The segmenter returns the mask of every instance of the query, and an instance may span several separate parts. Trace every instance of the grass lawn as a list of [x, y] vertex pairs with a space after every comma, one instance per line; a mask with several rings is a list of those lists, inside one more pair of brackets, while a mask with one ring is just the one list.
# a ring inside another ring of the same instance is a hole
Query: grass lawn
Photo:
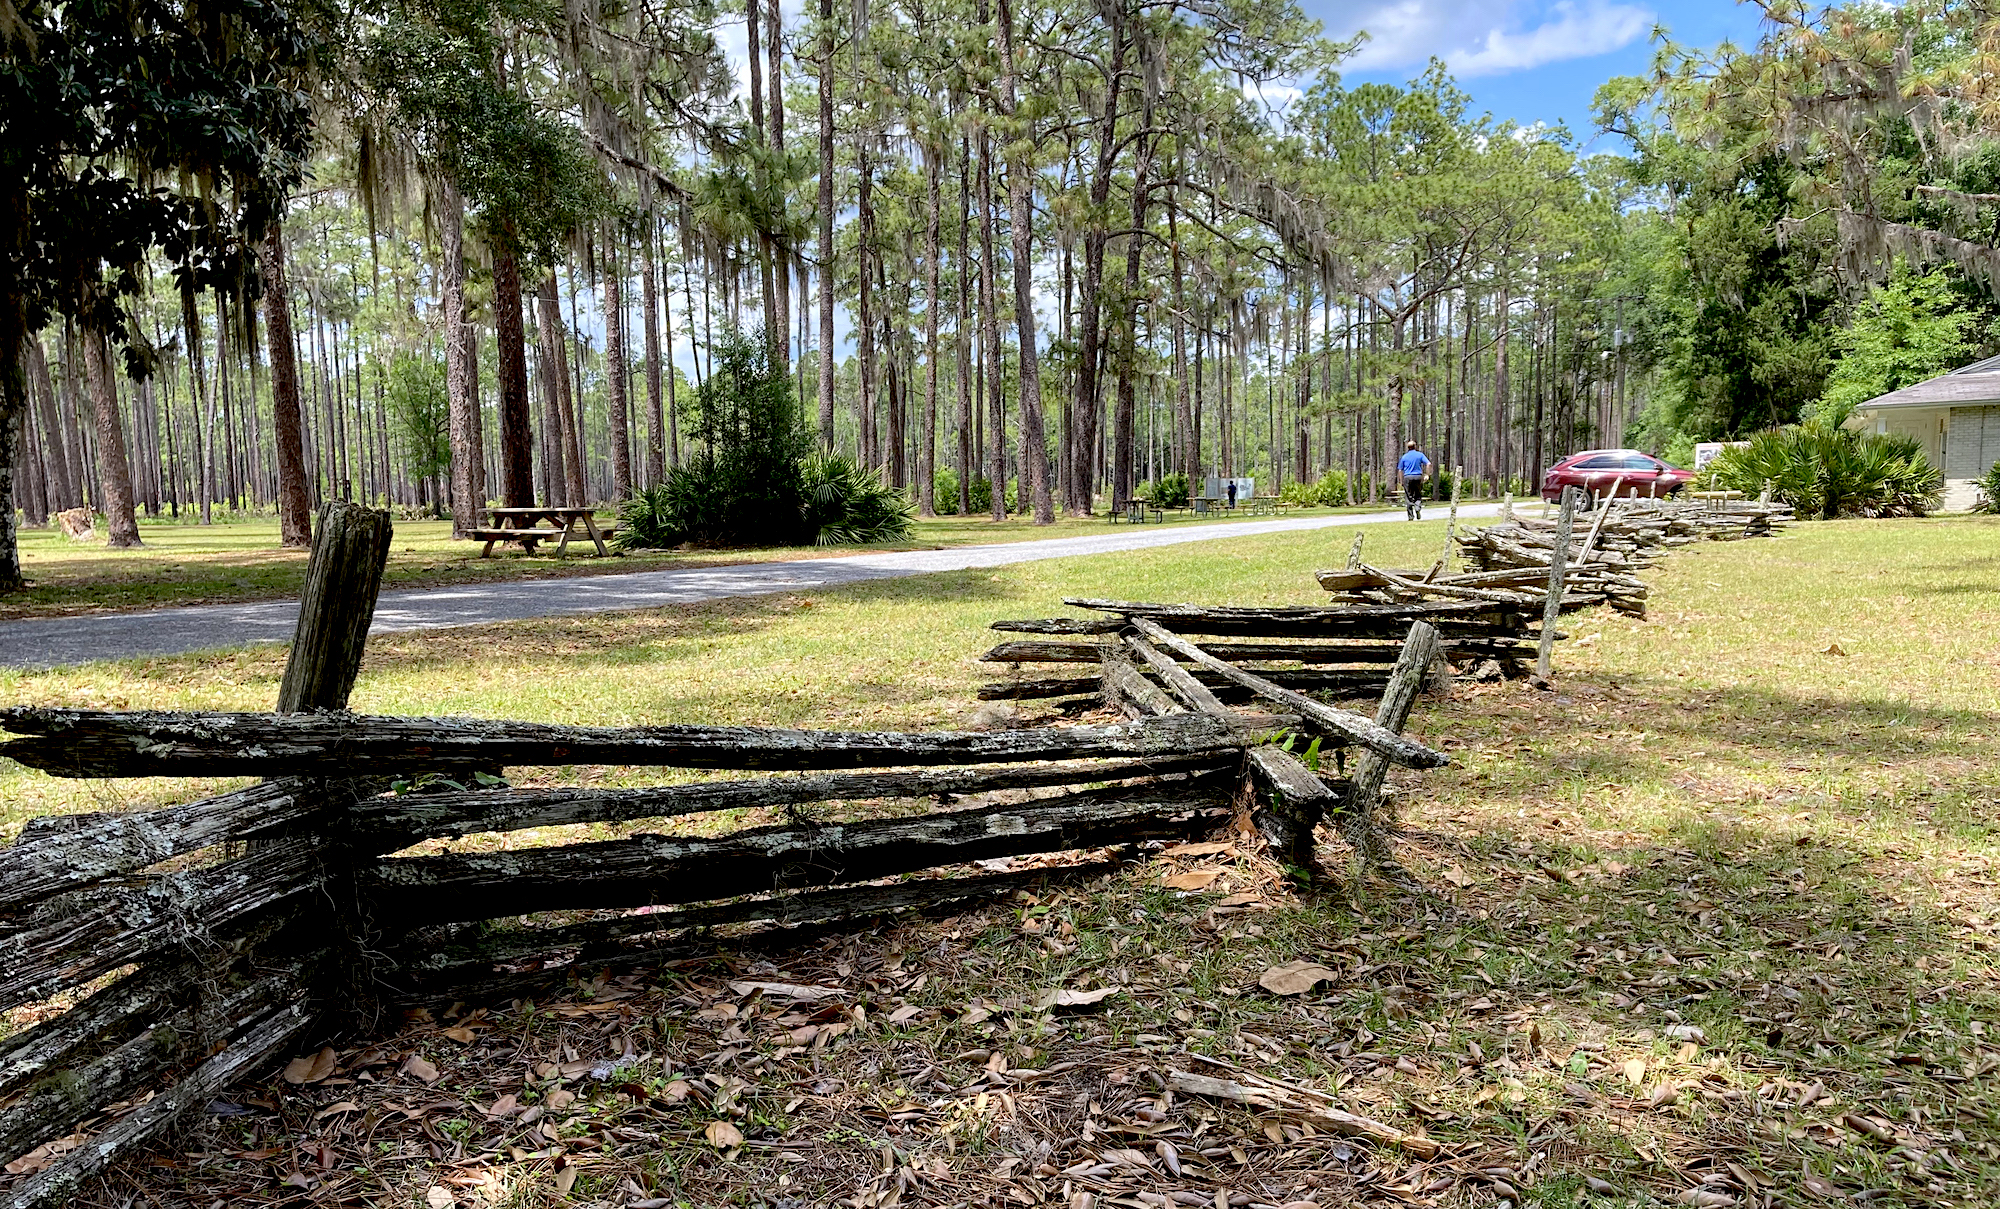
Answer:
[[[1779, 540], [1682, 548], [1656, 572], [1649, 620], [1593, 611], [1571, 619], [1554, 692], [1476, 685], [1419, 706], [1412, 729], [1455, 757], [1450, 769], [1398, 776], [1408, 883], [1351, 875], [1295, 893], [1249, 848], [1147, 860], [1114, 877], [963, 913], [763, 949], [734, 945], [661, 971], [576, 986], [561, 1000], [410, 1018], [374, 1044], [341, 1049], [345, 1085], [246, 1089], [259, 1112], [204, 1119], [179, 1147], [122, 1167], [86, 1203], [274, 1197], [305, 1185], [318, 1199], [420, 1204], [433, 1187], [462, 1204], [1103, 1204], [1694, 1205], [1991, 1205], [1999, 1201], [2000, 858], [1991, 803], [2000, 791], [2000, 520], [1970, 519], [1802, 524]], [[871, 584], [798, 597], [390, 638], [372, 646], [354, 707], [603, 722], [680, 720], [863, 727], [951, 726], [970, 716], [989, 619], [1050, 614], [1065, 593], [1257, 603], [1317, 601], [1308, 572], [1343, 558], [1350, 533], [1334, 530]], [[273, 698], [282, 655], [262, 651], [0, 676], [5, 702], [262, 708]], [[1195, 1054], [1337, 1094], [1345, 1108], [1436, 1138], [1449, 1153], [1431, 1162], [1160, 1090]], [[0, 800], [12, 816], [184, 796], [198, 785], [71, 785], [0, 767]], [[1441, 525], [1371, 528], [1370, 561], [1428, 563]], [[730, 977], [844, 986], [832, 1007], [739, 996]], [[1259, 974], [1298, 958], [1329, 966], [1334, 979], [1293, 998], [1265, 993]], [[1034, 1006], [1036, 990], [1119, 987], [1094, 1008], [1057, 1014]], [[1161, 875], [1194, 867], [1219, 871], [1207, 891], [1168, 891]], [[443, 1071], [424, 1084], [402, 1062], [414, 1052]], [[603, 1059], [627, 1073], [601, 1082], [579, 1064]], [[578, 779], [609, 782], [632, 774], [581, 768]]]
[[[0, 620], [104, 611], [296, 597], [301, 589], [306, 551], [280, 549], [276, 518], [255, 518], [210, 526], [141, 520], [142, 549], [113, 551], [99, 542], [75, 543], [53, 528], [20, 530], [20, 546], [28, 589], [0, 597]], [[1018, 516], [996, 523], [985, 516], [920, 519], [911, 542], [860, 547], [783, 547], [746, 550], [646, 551], [601, 559], [587, 543], [571, 543], [575, 556], [557, 559], [550, 544], [534, 557], [501, 545], [490, 558], [480, 558], [483, 542], [453, 542], [447, 521], [398, 520], [384, 588], [431, 588], [508, 579], [609, 574], [666, 567], [691, 567], [892, 550], [929, 549], [1102, 533], [1111, 526], [1107, 515], [1061, 519], [1047, 527]], [[1378, 512], [1391, 504], [1355, 508], [1294, 510], [1288, 516]], [[1212, 521], [1180, 512], [1164, 523], [1172, 526], [1205, 525]]]

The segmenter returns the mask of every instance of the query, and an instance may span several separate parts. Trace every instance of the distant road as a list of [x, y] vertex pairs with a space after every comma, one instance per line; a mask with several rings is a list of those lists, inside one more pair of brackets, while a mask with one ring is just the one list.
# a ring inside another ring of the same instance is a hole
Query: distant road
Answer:
[[[541, 617], [602, 613], [746, 596], [817, 590], [856, 582], [1261, 535], [1404, 521], [1398, 510], [1378, 513], [1200, 524], [1165, 528], [1108, 528], [1104, 534], [921, 551], [893, 552], [597, 576], [498, 581], [477, 585], [391, 591], [381, 596], [370, 632], [379, 633], [456, 627]], [[0, 668], [36, 669], [98, 661], [168, 655], [291, 640], [296, 622], [296, 600], [188, 606], [136, 612], [0, 622]], [[1485, 518], [1498, 514], [1498, 504], [1461, 506], [1460, 517]]]

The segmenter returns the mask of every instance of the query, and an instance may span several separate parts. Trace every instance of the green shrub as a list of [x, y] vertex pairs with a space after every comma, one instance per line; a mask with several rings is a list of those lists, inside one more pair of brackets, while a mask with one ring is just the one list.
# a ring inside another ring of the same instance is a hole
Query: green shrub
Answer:
[[430, 516], [442, 516], [444, 497], [441, 480], [450, 467], [449, 408], [443, 361], [410, 352], [398, 352], [390, 362], [384, 399], [392, 430], [400, 439], [410, 475], [426, 486], [431, 499]]
[[1190, 491], [1189, 479], [1184, 473], [1176, 472], [1161, 476], [1157, 482], [1142, 484], [1138, 490], [1138, 494], [1156, 507], [1165, 508], [1183, 508], [1188, 506]]
[[1281, 503], [1296, 506], [1318, 506], [1318, 499], [1314, 489], [1316, 484], [1292, 482], [1286, 484], [1280, 489], [1279, 498]]
[[1978, 510], [1984, 512], [2000, 512], [2000, 462], [1996, 462], [1986, 475], [1977, 481], [1979, 493]]
[[[1287, 504], [1316, 507], [1341, 507], [1347, 504], [1347, 475], [1345, 471], [1331, 469], [1324, 472], [1318, 480], [1309, 483], [1301, 482], [1287, 483], [1280, 491], [1280, 500]], [[1359, 498], [1366, 498], [1366, 476], [1362, 476]]]
[[688, 508], [684, 493], [698, 486], [685, 474], [687, 467], [674, 467], [668, 471], [667, 480], [652, 488], [639, 490], [635, 496], [620, 505], [617, 530], [612, 539], [612, 545], [621, 550], [659, 549], [670, 548], [686, 541], [685, 517], [700, 508]]
[[807, 519], [803, 462], [814, 445], [801, 420], [788, 373], [772, 361], [766, 341], [731, 330], [715, 345], [715, 368], [694, 398], [688, 435], [697, 447], [687, 461], [670, 472], [665, 482], [621, 506], [617, 541], [621, 548], [656, 548], [690, 543], [707, 546], [795, 545], [810, 542], [818, 534]]
[[861, 469], [850, 455], [814, 450], [802, 463], [807, 523], [817, 545], [868, 544], [909, 539], [913, 533], [914, 505], [901, 490], [884, 484], [876, 471]]
[[[992, 505], [992, 484], [988, 478], [981, 476], [974, 479], [969, 490], [972, 515], [990, 513]], [[1003, 505], [1005, 510], [1010, 513], [1016, 510], [1018, 493], [1016, 483], [1010, 479], [1006, 485]]]
[[939, 467], [934, 474], [934, 510], [939, 515], [958, 515], [959, 476], [956, 471], [949, 467]]
[[1702, 485], [1759, 495], [1769, 483], [1775, 496], [1790, 504], [1802, 518], [1918, 516], [1938, 507], [1942, 497], [1943, 476], [1926, 458], [1919, 443], [1910, 437], [1890, 434], [1865, 434], [1815, 421], [1757, 433], [1744, 445], [1727, 448], [1704, 470]]

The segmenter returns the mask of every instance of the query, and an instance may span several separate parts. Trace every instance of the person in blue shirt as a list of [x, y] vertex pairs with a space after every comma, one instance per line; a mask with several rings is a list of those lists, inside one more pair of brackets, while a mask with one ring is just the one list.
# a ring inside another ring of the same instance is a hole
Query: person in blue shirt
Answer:
[[1404, 483], [1407, 518], [1411, 520], [1421, 520], [1423, 486], [1432, 464], [1429, 458], [1420, 451], [1416, 442], [1411, 441], [1399, 461], [1399, 468]]

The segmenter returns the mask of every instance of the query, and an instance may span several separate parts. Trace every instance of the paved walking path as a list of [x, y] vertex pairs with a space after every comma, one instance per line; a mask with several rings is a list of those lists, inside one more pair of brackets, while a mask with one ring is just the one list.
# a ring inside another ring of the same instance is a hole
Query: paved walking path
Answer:
[[[391, 591], [381, 595], [370, 632], [377, 633], [443, 628], [540, 617], [601, 613], [745, 596], [816, 590], [855, 582], [1268, 534], [1404, 521], [1399, 510], [1377, 513], [1147, 528], [1120, 528], [1093, 535], [923, 551], [897, 552], [594, 576], [500, 581], [476, 585]], [[0, 667], [34, 669], [112, 659], [135, 658], [290, 641], [296, 624], [296, 600], [189, 606], [139, 612], [0, 622]], [[1482, 518], [1497, 515], [1498, 504], [1461, 506], [1460, 517]]]

